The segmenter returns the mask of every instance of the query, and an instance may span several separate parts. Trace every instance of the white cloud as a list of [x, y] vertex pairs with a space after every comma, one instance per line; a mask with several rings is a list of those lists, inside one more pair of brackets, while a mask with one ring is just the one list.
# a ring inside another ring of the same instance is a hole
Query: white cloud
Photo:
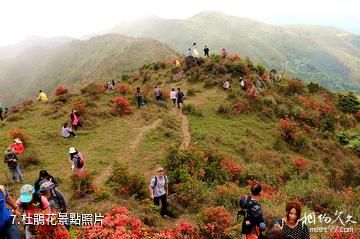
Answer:
[[[339, 20], [344, 27], [360, 25], [360, 18], [357, 13], [360, 5], [356, 0], [296, 0], [292, 1], [286, 0], [239, 0], [183, 0], [179, 1], [171, 0], [132, 0], [128, 1], [114, 0], [0, 0], [0, 26], [1, 32], [0, 45], [13, 43], [31, 35], [52, 36], [64, 35], [77, 37], [109, 28], [122, 20], [134, 18], [145, 15], [156, 15], [166, 18], [186, 18], [204, 10], [216, 10], [231, 14], [276, 23], [280, 22], [271, 19], [284, 19], [292, 23], [308, 23], [333, 25]], [[330, 19], [339, 19], [333, 21]]]

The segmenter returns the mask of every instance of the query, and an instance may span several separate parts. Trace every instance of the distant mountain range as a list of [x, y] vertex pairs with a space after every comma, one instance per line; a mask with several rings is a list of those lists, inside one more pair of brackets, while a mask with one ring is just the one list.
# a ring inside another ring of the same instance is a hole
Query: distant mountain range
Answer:
[[30, 96], [36, 98], [39, 89], [42, 89], [51, 94], [58, 85], [64, 84], [70, 88], [77, 87], [90, 82], [105, 82], [115, 78], [119, 79], [124, 71], [130, 71], [144, 64], [156, 61], [171, 60], [177, 58], [177, 53], [168, 46], [158, 41], [150, 39], [128, 37], [115, 34], [109, 34], [98, 36], [85, 41], [73, 40], [70, 42], [50, 49], [45, 47], [37, 47], [29, 48], [21, 53], [16, 58], [0, 60], [0, 93], [2, 104], [13, 104], [21, 100]]
[[186, 53], [193, 42], [197, 42], [200, 51], [206, 44], [210, 49], [212, 53], [218, 53], [222, 48], [226, 48], [230, 53], [235, 53], [252, 58], [257, 61], [264, 63], [267, 67], [285, 71], [306, 81], [316, 81], [334, 90], [341, 91], [353, 91], [360, 92], [360, 36], [336, 28], [306, 25], [290, 25], [281, 27], [267, 24], [245, 18], [230, 16], [220, 12], [204, 12], [185, 20], [172, 20], [164, 19], [154, 16], [146, 17], [116, 25], [111, 32], [132, 36], [149, 37], [166, 43], [181, 53]]

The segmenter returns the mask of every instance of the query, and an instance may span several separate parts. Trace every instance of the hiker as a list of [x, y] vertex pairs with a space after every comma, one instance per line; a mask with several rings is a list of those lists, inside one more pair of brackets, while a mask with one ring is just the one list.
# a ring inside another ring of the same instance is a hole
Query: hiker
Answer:
[[66, 213], [67, 211], [67, 203], [65, 199], [64, 194], [56, 188], [57, 185], [52, 182], [47, 180], [44, 180], [39, 183], [40, 187], [38, 191], [37, 192], [39, 193], [47, 199], [49, 203], [51, 211], [56, 212]]
[[240, 86], [243, 91], [247, 90], [246, 89], [246, 84], [245, 80], [241, 77], [240, 78]]
[[39, 95], [37, 99], [39, 101], [43, 102], [47, 102], [48, 100], [47, 95], [41, 90], [39, 90]]
[[3, 121], [4, 121], [3, 110], [1, 102], [0, 103], [0, 120]]
[[40, 188], [40, 182], [44, 180], [50, 181], [51, 182], [55, 184], [55, 185], [59, 185], [58, 184], [54, 177], [49, 174], [46, 170], [41, 170], [39, 173], [39, 177], [35, 183], [34, 186], [34, 187], [37, 192]]
[[178, 66], [180, 69], [181, 65], [179, 60], [175, 60], [175, 64], [177, 68]]
[[182, 89], [178, 88], [178, 91], [176, 95], [178, 108], [180, 109], [180, 104], [184, 105], [183, 104], [184, 94], [181, 90]]
[[71, 122], [72, 124], [72, 126], [76, 132], [77, 128], [78, 130], [78, 127], [82, 127], [81, 121], [80, 120], [80, 116], [78, 112], [74, 109], [72, 109], [72, 111], [70, 115]]
[[197, 52], [197, 47], [196, 42], [194, 42], [192, 47], [192, 51], [194, 55], [194, 57], [198, 57], [199, 55], [198, 50]]
[[6, 106], [5, 109], [5, 110], [3, 114], [3, 115], [4, 120], [7, 116], [9, 112], [9, 110]]
[[241, 208], [245, 210], [238, 212], [244, 216], [242, 227], [242, 234], [246, 234], [246, 239], [259, 239], [263, 238], [262, 232], [266, 229], [266, 225], [264, 220], [263, 215], [262, 209], [258, 201], [261, 195], [262, 187], [258, 184], [252, 185], [251, 192], [252, 196], [246, 196], [240, 199], [239, 203]]
[[228, 80], [224, 82], [223, 87], [224, 90], [229, 90], [230, 86], [230, 82]]
[[157, 173], [158, 175], [153, 177], [151, 180], [149, 187], [150, 195], [151, 197], [154, 201], [154, 205], [159, 206], [160, 200], [161, 202], [161, 209], [160, 213], [162, 217], [167, 218], [167, 195], [169, 195], [169, 185], [168, 187], [169, 182], [168, 177], [164, 175], [164, 169], [160, 167], [160, 168], [157, 169]]
[[221, 52], [221, 56], [222, 56], [224, 60], [226, 58], [228, 54], [226, 50], [225, 49], [224, 47]]
[[[19, 169], [18, 159], [15, 153], [14, 154], [11, 147], [8, 147], [6, 151], [5, 152], [4, 163], [7, 163], [8, 165], [9, 172], [11, 177], [15, 183], [20, 182], [20, 184], [23, 180], [22, 174], [20, 168]], [[18, 176], [18, 180], [17, 178]]]
[[9, 146], [12, 148], [13, 153], [16, 153], [14, 154], [19, 155], [23, 153], [24, 151], [24, 146], [22, 142], [19, 138], [15, 138], [17, 139], [14, 139], [14, 143]]
[[115, 87], [115, 81], [116, 80], [112, 79], [112, 85], [114, 89]]
[[190, 47], [188, 50], [188, 56], [191, 56], [192, 58], [192, 51]]
[[138, 86], [135, 94], [135, 95], [137, 102], [138, 108], [140, 108], [144, 103], [143, 104], [142, 94], [139, 87]]
[[159, 89], [158, 86], [155, 86], [154, 92], [155, 94], [156, 99], [158, 102], [161, 98], [162, 94], [160, 87]]
[[209, 48], [206, 46], [205, 45], [204, 51], [204, 55], [205, 57], [209, 57]]
[[173, 103], [173, 107], [176, 107], [176, 104], [177, 94], [174, 88], [172, 88], [172, 89], [169, 96], [170, 96], [170, 100], [171, 99]]
[[106, 84], [107, 88], [107, 89], [112, 90], [114, 90], [114, 86], [109, 82]]
[[69, 123], [64, 123], [63, 127], [62, 128], [62, 135], [64, 138], [77, 137], [75, 133], [73, 132], [72, 127], [67, 124]]
[[280, 230], [284, 233], [287, 238], [298, 239], [310, 239], [309, 230], [307, 225], [300, 220], [301, 216], [301, 206], [298, 202], [292, 201], [294, 202], [289, 202], [286, 206], [286, 214], [284, 218], [279, 219], [275, 221], [275, 225], [274, 229], [280, 231]]
[[[14, 221], [13, 215], [19, 218], [21, 218], [21, 214], [20, 213], [19, 208], [15, 202], [9, 194], [8, 191], [5, 186], [1, 185], [0, 186], [0, 239], [21, 239], [21, 235], [16, 223], [13, 223]], [[6, 204], [10, 206], [12, 208], [11, 212], [6, 206]]]
[[70, 147], [69, 152], [69, 159], [72, 164], [72, 171], [77, 174], [83, 174], [84, 172], [84, 159], [81, 153], [77, 151], [74, 147]]
[[23, 186], [22, 187], [20, 191], [20, 197], [16, 202], [17, 205], [22, 209], [23, 209], [23, 212], [26, 216], [26, 220], [24, 221], [25, 225], [25, 229], [26, 239], [30, 239], [34, 238], [33, 236], [35, 227], [33, 224], [32, 217], [33, 219], [35, 214], [47, 214], [51, 213], [50, 206], [48, 200], [43, 196], [40, 195], [42, 194], [35, 193], [35, 188], [31, 185], [27, 184]]

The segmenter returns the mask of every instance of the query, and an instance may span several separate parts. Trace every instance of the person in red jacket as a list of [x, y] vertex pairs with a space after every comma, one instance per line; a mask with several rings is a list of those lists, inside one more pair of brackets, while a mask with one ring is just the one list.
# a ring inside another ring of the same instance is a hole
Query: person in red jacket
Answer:
[[13, 153], [17, 154], [18, 155], [23, 153], [24, 151], [24, 146], [22, 142], [19, 138], [15, 138], [17, 139], [14, 139], [14, 143], [10, 145], [13, 151]]

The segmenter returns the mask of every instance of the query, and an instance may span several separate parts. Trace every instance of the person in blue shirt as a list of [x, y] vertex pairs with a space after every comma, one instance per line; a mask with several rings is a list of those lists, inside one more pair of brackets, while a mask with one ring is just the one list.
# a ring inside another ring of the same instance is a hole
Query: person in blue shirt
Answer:
[[[12, 215], [12, 213], [18, 217], [19, 218], [21, 218], [20, 212], [18, 207], [13, 199], [12, 199], [7, 190], [3, 185], [0, 185], [0, 239], [21, 239], [21, 235], [19, 230]], [[12, 212], [6, 207], [6, 203], [7, 204], [13, 209]]]

